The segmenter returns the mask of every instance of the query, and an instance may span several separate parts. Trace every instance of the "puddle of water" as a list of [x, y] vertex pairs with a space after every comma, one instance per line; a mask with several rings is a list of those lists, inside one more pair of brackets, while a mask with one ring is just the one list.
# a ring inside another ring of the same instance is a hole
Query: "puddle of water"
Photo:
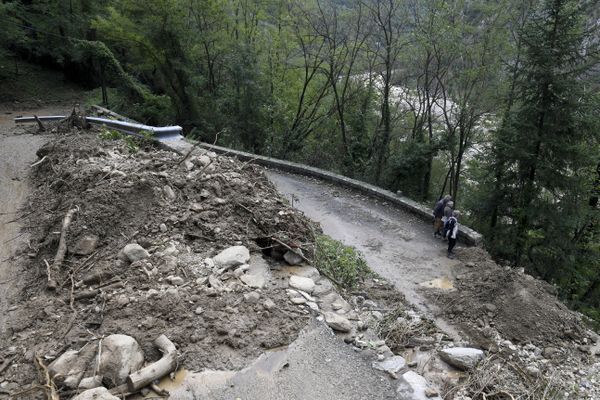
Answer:
[[[257, 377], [268, 377], [273, 375], [286, 366], [287, 362], [288, 346], [282, 346], [268, 351], [257, 358], [252, 364], [240, 371], [229, 371], [207, 370], [200, 372], [195, 372], [184, 369], [177, 370], [173, 380], [168, 376], [161, 379], [158, 385], [160, 388], [169, 392], [169, 398], [178, 399], [207, 399], [211, 398], [211, 393], [232, 384], [239, 385], [251, 385]], [[144, 397], [139, 397], [139, 399], [148, 398], [155, 398], [156, 394], [151, 393]]]
[[442, 278], [437, 278], [430, 281], [425, 282], [418, 284], [423, 287], [440, 289], [445, 290], [453, 290], [454, 288], [453, 282], [448, 278], [446, 277], [440, 277]]

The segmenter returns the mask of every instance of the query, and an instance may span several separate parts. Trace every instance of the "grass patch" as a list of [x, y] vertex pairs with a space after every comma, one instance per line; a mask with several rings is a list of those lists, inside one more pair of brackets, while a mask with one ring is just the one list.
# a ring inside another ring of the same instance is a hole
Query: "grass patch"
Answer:
[[314, 263], [315, 267], [322, 273], [333, 280], [339, 285], [346, 289], [350, 289], [355, 287], [365, 278], [373, 275], [361, 253], [354, 248], [344, 244], [325, 235], [319, 235], [316, 239]]

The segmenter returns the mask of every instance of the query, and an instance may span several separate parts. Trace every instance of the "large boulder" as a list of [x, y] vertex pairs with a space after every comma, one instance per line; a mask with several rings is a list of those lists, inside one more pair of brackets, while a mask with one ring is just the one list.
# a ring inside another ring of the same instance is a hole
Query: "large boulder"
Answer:
[[130, 243], [125, 246], [122, 251], [123, 254], [128, 261], [133, 262], [148, 258], [150, 256], [147, 250], [143, 248], [143, 247], [136, 243]]
[[71, 400], [120, 400], [119, 398], [113, 395], [104, 387], [100, 387], [92, 389], [86, 390], [73, 398]]
[[303, 291], [307, 293], [312, 293], [315, 287], [315, 282], [310, 278], [303, 277], [292, 275], [289, 280], [289, 286], [295, 289]]
[[54, 382], [61, 386], [62, 386], [72, 389], [76, 388], [84, 373], [89, 362], [94, 358], [95, 352], [92, 346], [85, 346], [81, 351], [69, 350], [65, 352], [59, 357], [49, 364], [48, 370]]
[[102, 340], [101, 353], [99, 367], [99, 374], [103, 375], [105, 380], [109, 382], [111, 386], [116, 386], [125, 383], [128, 375], [138, 370], [143, 366], [144, 360], [144, 355], [141, 348], [135, 339], [127, 335], [113, 334]]
[[440, 358], [449, 364], [461, 370], [472, 370], [480, 361], [484, 359], [484, 354], [482, 350], [471, 348], [457, 347], [455, 348], [450, 348], [444, 349], [439, 351]]
[[432, 395], [433, 391], [429, 390], [427, 380], [423, 377], [413, 371], [408, 371], [399, 378], [399, 384], [397, 388], [397, 399], [402, 400], [441, 400], [440, 396], [436, 394]]
[[226, 249], [220, 252], [217, 256], [213, 257], [213, 260], [218, 267], [222, 268], [229, 267], [233, 267], [244, 264], [248, 262], [250, 258], [250, 254], [248, 249], [244, 246], [234, 246]]
[[344, 317], [333, 312], [324, 312], [323, 315], [326, 323], [334, 330], [341, 332], [350, 332], [352, 328], [352, 325], [347, 318]]

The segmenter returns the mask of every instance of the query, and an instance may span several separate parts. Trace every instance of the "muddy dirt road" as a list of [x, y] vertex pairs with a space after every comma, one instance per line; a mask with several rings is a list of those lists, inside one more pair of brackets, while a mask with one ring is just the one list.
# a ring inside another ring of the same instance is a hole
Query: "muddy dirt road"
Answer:
[[[424, 286], [450, 288], [454, 277], [465, 271], [460, 262], [446, 258], [446, 243], [433, 238], [431, 226], [413, 215], [384, 202], [332, 184], [311, 178], [270, 170], [268, 176], [282, 193], [310, 218], [320, 223], [325, 233], [363, 252], [370, 267], [376, 272], [391, 282], [406, 296], [409, 301], [423, 311], [431, 313], [436, 311], [420, 292]], [[438, 321], [445, 330], [449, 328], [442, 321]]]
[[28, 191], [27, 173], [30, 165], [37, 158], [35, 152], [47, 139], [43, 136], [36, 136], [24, 134], [14, 136], [12, 114], [3, 113], [0, 117], [0, 290], [2, 294], [0, 298], [0, 327], [5, 326], [5, 320], [10, 317], [10, 300], [17, 291], [19, 275], [15, 269], [15, 264], [10, 262], [10, 258], [21, 244], [26, 242], [26, 235], [21, 235], [19, 221], [11, 222], [18, 216], [17, 212], [20, 206], [26, 198]]

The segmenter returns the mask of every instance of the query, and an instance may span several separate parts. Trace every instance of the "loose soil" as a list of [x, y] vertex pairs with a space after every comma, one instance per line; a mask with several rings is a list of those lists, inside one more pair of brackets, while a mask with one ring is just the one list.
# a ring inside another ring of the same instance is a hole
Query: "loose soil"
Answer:
[[[262, 290], [260, 303], [245, 302], [243, 294], [252, 291], [227, 270], [215, 278], [214, 268], [205, 260], [231, 245], [244, 245], [252, 251], [254, 262], [265, 262], [257, 242], [273, 247], [272, 237], [294, 246], [301, 246], [310, 255], [315, 226], [282, 199], [259, 168], [208, 152], [201, 152], [180, 165], [181, 156], [143, 144], [134, 152], [121, 140], [102, 141], [94, 131], [73, 131], [57, 135], [38, 151], [40, 163], [32, 168], [33, 192], [22, 213], [21, 222], [30, 236], [28, 244], [13, 261], [23, 266], [24, 289], [13, 301], [14, 311], [0, 338], [1, 358], [16, 357], [12, 366], [4, 372], [4, 379], [14, 383], [8, 389], [24, 388], [37, 378], [32, 359], [37, 354], [49, 362], [68, 348], [78, 349], [108, 334], [122, 333], [135, 337], [143, 347], [147, 360], [159, 359], [161, 354], [150, 343], [160, 334], [164, 334], [175, 343], [183, 355], [182, 365], [190, 370], [213, 369], [239, 369], [266, 350], [289, 344], [307, 323], [308, 313], [288, 301], [286, 280], [274, 281]], [[62, 268], [50, 272], [59, 285], [55, 292], [46, 290], [46, 261], [51, 265], [57, 250], [63, 217], [72, 208], [77, 208], [67, 234], [68, 253]], [[125, 262], [120, 252], [124, 245], [136, 242], [148, 250], [151, 258], [131, 263]], [[89, 254], [77, 255], [74, 249], [81, 238], [92, 235], [98, 237], [98, 244]], [[170, 285], [167, 277], [183, 277], [184, 285]], [[268, 309], [263, 303], [269, 297], [278, 307]], [[96, 294], [80, 298], [88, 289], [98, 289]]]
[[458, 259], [471, 269], [456, 277], [455, 290], [436, 292], [428, 291], [432, 300], [441, 306], [444, 314], [455, 323], [459, 324], [472, 338], [477, 338], [481, 346], [486, 347], [491, 326], [505, 338], [515, 343], [530, 343], [543, 346], [562, 345], [566, 341], [583, 344], [583, 339], [587, 337], [588, 331], [581, 316], [571, 311], [556, 298], [555, 288], [548, 283], [509, 267], [503, 267], [495, 263], [482, 248], [461, 248], [457, 251]]

